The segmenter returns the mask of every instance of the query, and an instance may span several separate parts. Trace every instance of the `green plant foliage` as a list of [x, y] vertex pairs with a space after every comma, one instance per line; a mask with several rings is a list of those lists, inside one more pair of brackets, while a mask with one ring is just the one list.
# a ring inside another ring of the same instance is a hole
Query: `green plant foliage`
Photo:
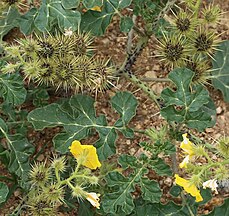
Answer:
[[49, 31], [51, 31], [55, 25], [58, 25], [59, 29], [63, 31], [70, 28], [74, 31], [78, 29], [80, 22], [81, 18], [81, 14], [77, 11], [76, 10], [72, 10], [64, 9], [63, 4], [62, 6], [61, 1], [51, 0], [49, 1], [43, 0], [41, 5], [35, 18], [34, 23], [37, 29], [42, 32]]
[[117, 172], [113, 172], [109, 173], [106, 177], [107, 185], [113, 189], [112, 193], [107, 193], [103, 198], [102, 203], [102, 207], [105, 212], [114, 214], [120, 208], [126, 215], [131, 213], [135, 208], [133, 197], [131, 193], [135, 191], [135, 186], [138, 185], [141, 187], [142, 195], [143, 199], [151, 202], [156, 203], [160, 202], [161, 191], [157, 182], [149, 179], [144, 175], [148, 173], [148, 162], [147, 157], [142, 157], [139, 159], [129, 155], [121, 155], [119, 159], [119, 163], [123, 169], [127, 169], [129, 167], [133, 168], [132, 172], [126, 177], [121, 174], [122, 173]]
[[155, 170], [155, 171], [157, 174], [162, 176], [167, 175], [172, 175], [172, 172], [170, 166], [165, 163], [163, 159], [162, 159], [157, 156], [161, 153], [165, 153], [163, 154], [168, 155], [175, 153], [176, 151], [176, 149], [174, 145], [168, 141], [163, 142], [159, 140], [158, 141], [152, 144], [153, 143], [146, 143], [144, 142], [140, 143], [140, 146], [144, 148], [145, 150], [150, 152], [151, 154], [151, 160], [148, 162], [151, 167], [151, 169]]
[[215, 216], [224, 215], [226, 215], [224, 216], [229, 215], [229, 199], [225, 199], [223, 204], [221, 206], [217, 207], [209, 214], [206, 216]]
[[111, 103], [114, 109], [121, 115], [119, 120], [112, 126], [107, 124], [106, 116], [102, 115], [96, 117], [94, 106], [94, 101], [91, 97], [83, 95], [78, 95], [71, 97], [71, 99], [61, 104], [54, 103], [44, 107], [36, 109], [29, 113], [28, 118], [29, 122], [31, 122], [36, 130], [40, 130], [46, 127], [63, 126], [66, 132], [59, 134], [54, 137], [54, 143], [56, 150], [62, 153], [68, 152], [68, 148], [74, 139], [80, 140], [87, 137], [92, 129], [96, 129], [99, 134], [99, 140], [96, 141], [95, 145], [97, 149], [100, 160], [103, 160], [116, 152], [115, 147], [115, 141], [117, 137], [117, 133], [116, 130], [121, 131], [126, 137], [133, 137], [133, 131], [126, 126], [126, 125], [136, 113], [137, 101], [131, 93], [125, 92], [119, 92], [111, 99]]
[[174, 69], [169, 75], [169, 79], [171, 79], [177, 88], [175, 91], [169, 88], [164, 89], [161, 94], [161, 96], [165, 103], [165, 107], [161, 109], [161, 115], [165, 118], [170, 122], [185, 123], [188, 127], [197, 129], [201, 131], [208, 127], [212, 126], [212, 119], [210, 114], [204, 111], [204, 106], [209, 103], [210, 99], [208, 92], [202, 85], [191, 86], [191, 82], [194, 75], [194, 73], [188, 69], [184, 68], [180, 68], [178, 69]]
[[120, 25], [120, 29], [122, 32], [126, 32], [126, 33], [130, 31], [134, 24], [131, 18], [129, 17], [122, 17], [121, 20]]
[[[130, 5], [132, 0], [108, 0], [104, 2], [101, 12], [89, 10], [82, 16], [81, 28], [85, 31], [89, 31], [93, 34], [98, 36], [104, 34], [108, 26], [111, 22], [113, 16], [118, 13], [118, 11], [122, 10]], [[127, 30], [127, 27], [123, 28], [122, 26], [122, 29]]]
[[2, 182], [0, 182], [0, 203], [1, 203], [5, 202], [9, 192], [9, 190], [6, 184]]
[[17, 21], [17, 18], [21, 17], [20, 16], [20, 15], [16, 8], [10, 7], [9, 7], [7, 11], [3, 12], [3, 17], [0, 17], [0, 41], [2, 40], [4, 35], [5, 35], [12, 29], [18, 25]]
[[[137, 203], [135, 210], [135, 212], [130, 216], [147, 216], [145, 215], [154, 216], [166, 216], [171, 215], [188, 216], [184, 214], [180, 214], [179, 209], [183, 208], [179, 205], [177, 205], [171, 201], [164, 205], [160, 203], [149, 203], [145, 202], [141, 203]], [[179, 214], [176, 213], [178, 213], [179, 211]]]
[[5, 152], [6, 155], [7, 153], [8, 162], [7, 166], [9, 170], [11, 173], [15, 173], [23, 182], [21, 182], [25, 184], [28, 176], [28, 172], [30, 169], [29, 159], [30, 155], [34, 152], [34, 148], [32, 144], [30, 144], [26, 138], [20, 134], [16, 134], [10, 135], [6, 124], [1, 118], [0, 120], [0, 130], [3, 136], [6, 140], [7, 148]]
[[80, 3], [80, 0], [61, 0], [62, 4], [65, 9], [73, 9], [78, 7]]
[[19, 27], [20, 27], [20, 31], [26, 35], [28, 35], [32, 33], [35, 27], [34, 22], [34, 20], [38, 12], [37, 13], [37, 8], [33, 8], [29, 10], [26, 14], [22, 15], [17, 19]]
[[215, 88], [220, 90], [223, 94], [224, 100], [227, 102], [229, 102], [229, 41], [223, 41], [218, 48], [218, 50], [215, 55], [213, 60], [212, 61], [213, 66], [212, 75], [212, 81], [213, 85]]
[[26, 90], [24, 87], [24, 85], [22, 77], [18, 73], [15, 73], [11, 74], [0, 74], [0, 96], [3, 97], [4, 101], [8, 102], [6, 103], [11, 103], [14, 105], [18, 105], [22, 104], [25, 100], [26, 96]]
[[81, 1], [86, 8], [89, 9], [90, 9], [96, 6], [100, 6], [99, 7], [103, 5], [103, 1], [99, 0], [81, 0]]

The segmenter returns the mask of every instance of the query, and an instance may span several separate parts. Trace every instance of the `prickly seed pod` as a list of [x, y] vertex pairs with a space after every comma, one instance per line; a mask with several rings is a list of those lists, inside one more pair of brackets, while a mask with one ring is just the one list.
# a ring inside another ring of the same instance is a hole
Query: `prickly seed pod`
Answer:
[[78, 78], [79, 76], [76, 65], [78, 64], [77, 59], [77, 58], [70, 60], [70, 58], [65, 58], [67, 59], [55, 59], [56, 63], [56, 66], [54, 66], [54, 72], [55, 78], [54, 76], [53, 84], [57, 89], [62, 88], [63, 88], [66, 90], [73, 88], [76, 86], [80, 86], [81, 84], [79, 78]]
[[42, 193], [42, 194], [49, 204], [50, 203], [57, 205], [58, 204], [62, 204], [64, 199], [64, 190], [63, 188], [58, 186], [55, 184], [49, 184], [51, 185], [47, 185], [44, 189]]
[[57, 207], [59, 206], [56, 206], [52, 203], [48, 202], [48, 201], [45, 197], [41, 195], [37, 193], [38, 194], [35, 194], [31, 197], [29, 198], [27, 202], [28, 210], [31, 215], [36, 216], [46, 215], [55, 216], [57, 213]]
[[97, 59], [93, 62], [94, 64], [94, 69], [93, 74], [95, 75], [95, 79], [92, 80], [92, 86], [91, 90], [96, 92], [96, 94], [99, 90], [101, 92], [106, 89], [107, 89], [108, 86], [113, 86], [112, 82], [111, 81], [115, 79], [112, 75], [114, 73], [114, 69], [112, 66], [108, 66], [109, 60], [105, 61], [103, 60]]
[[48, 61], [44, 62], [41, 62], [40, 67], [38, 69], [36, 78], [33, 80], [39, 84], [39, 85], [44, 83], [44, 84], [48, 86], [51, 85], [53, 86], [54, 84], [54, 82], [56, 78], [55, 69], [53, 63], [53, 61]]
[[206, 30], [200, 29], [197, 33], [195, 37], [191, 39], [192, 41], [192, 46], [191, 48], [194, 53], [194, 54], [198, 54], [204, 56], [206, 55], [212, 58], [213, 60], [213, 54], [216, 49], [217, 51], [217, 46], [219, 42], [218, 35], [216, 35], [216, 33], [210, 30]]
[[44, 40], [40, 40], [39, 42], [38, 40], [38, 45], [40, 46], [37, 52], [37, 55], [41, 58], [51, 58], [54, 54], [55, 50], [54, 50], [55, 48], [53, 44], [48, 41], [50, 40], [42, 41]]
[[30, 82], [31, 80], [35, 80], [38, 79], [39, 75], [39, 73], [41, 73], [42, 66], [41, 61], [33, 60], [28, 60], [24, 63], [23, 67], [23, 71], [25, 78], [26, 79]]
[[192, 80], [193, 84], [199, 84], [203, 85], [207, 84], [207, 80], [209, 79], [210, 75], [210, 67], [211, 69], [210, 62], [207, 60], [205, 60], [198, 57], [194, 57], [192, 58], [187, 60], [185, 64], [185, 67], [189, 69], [195, 73], [195, 74]]
[[191, 9], [195, 7], [197, 0], [185, 0], [183, 1], [188, 7], [192, 8]]
[[66, 35], [60, 34], [55, 35], [56, 45], [58, 48], [58, 52], [63, 53], [67, 52], [70, 53], [75, 56], [88, 54], [87, 53], [92, 50], [93, 50], [91, 43], [93, 42], [92, 38], [89, 33], [85, 33], [79, 34], [74, 33]]
[[181, 36], [173, 35], [165, 35], [165, 33], [163, 39], [159, 40], [158, 39], [159, 45], [157, 46], [158, 52], [157, 56], [161, 59], [162, 63], [163, 62], [168, 66], [172, 68], [175, 67], [180, 67], [184, 65], [184, 61], [187, 59], [187, 55], [188, 49], [186, 39], [180, 35]]
[[227, 167], [224, 167], [226, 166], [221, 164], [215, 171], [216, 177], [216, 179], [223, 180], [228, 179], [229, 177], [229, 173], [224, 170], [227, 170]]
[[203, 21], [208, 24], [217, 24], [219, 22], [219, 18], [220, 19], [222, 14], [219, 6], [217, 5], [209, 4], [209, 6], [204, 8], [202, 11]]
[[37, 41], [31, 38], [26, 38], [28, 39], [22, 39], [17, 41], [20, 47], [21, 56], [25, 59], [25, 61], [37, 58], [37, 52], [39, 51], [40, 47]]
[[78, 199], [82, 199], [84, 196], [86, 192], [84, 191], [82, 187], [78, 186], [73, 187], [75, 188], [71, 188], [72, 190], [72, 195], [73, 197], [77, 197]]
[[219, 150], [220, 155], [221, 155], [226, 159], [228, 159], [229, 157], [229, 137], [225, 137], [221, 138], [218, 142], [217, 147], [218, 152]]
[[30, 177], [31, 183], [37, 186], [43, 186], [48, 182], [51, 177], [50, 169], [47, 167], [46, 167], [45, 163], [34, 163], [36, 164], [32, 166], [32, 171], [31, 169], [29, 176], [30, 174]]
[[54, 157], [53, 161], [52, 162], [51, 167], [55, 169], [59, 172], [64, 172], [66, 169], [66, 159], [64, 156], [59, 158]]
[[198, 175], [192, 175], [192, 177], [190, 179], [190, 184], [193, 184], [198, 187], [201, 185], [202, 181], [201, 177]]
[[8, 57], [15, 58], [20, 58], [21, 54], [20, 53], [20, 47], [16, 45], [10, 45], [12, 46], [5, 47], [5, 50]]
[[198, 23], [196, 19], [196, 18], [193, 17], [193, 14], [187, 14], [189, 13], [182, 10], [176, 15], [174, 12], [175, 19], [171, 22], [173, 23], [175, 27], [175, 31], [179, 34], [187, 35], [191, 35], [193, 34]]
[[20, 69], [21, 64], [19, 63], [14, 63], [16, 64], [11, 63], [7, 63], [1, 70], [1, 72], [6, 74], [7, 73], [14, 73], [19, 67]]

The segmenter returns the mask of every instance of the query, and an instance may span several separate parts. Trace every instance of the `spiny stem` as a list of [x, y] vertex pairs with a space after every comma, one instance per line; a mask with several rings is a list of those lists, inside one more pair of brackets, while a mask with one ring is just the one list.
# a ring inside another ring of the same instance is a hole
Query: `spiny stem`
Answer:
[[158, 96], [154, 93], [152, 89], [151, 89], [145, 84], [138, 79], [135, 75], [130, 72], [126, 73], [123, 75], [127, 78], [133, 83], [144, 91], [155, 103], [158, 107], [159, 109], [160, 107], [160, 106], [157, 100], [158, 98]]
[[144, 77], [146, 78], [142, 78], [139, 80], [146, 82], [171, 82], [171, 80], [167, 78], [152, 78]]
[[161, 10], [159, 14], [152, 24], [152, 30], [154, 30], [157, 26], [159, 22], [169, 11], [176, 3], [178, 0], [170, 0], [172, 1], [168, 1], [165, 7]]
[[[127, 53], [131, 53], [132, 47], [132, 43], [134, 30], [133, 27], [132, 28], [128, 34], [127, 47]], [[135, 24], [137, 16], [135, 15], [133, 15], [132, 20], [134, 24]]]

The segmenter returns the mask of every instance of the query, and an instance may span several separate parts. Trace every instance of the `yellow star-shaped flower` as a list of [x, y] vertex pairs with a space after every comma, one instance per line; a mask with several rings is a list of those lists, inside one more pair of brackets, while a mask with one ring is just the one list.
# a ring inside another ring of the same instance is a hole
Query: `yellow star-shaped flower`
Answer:
[[196, 202], [201, 202], [203, 199], [200, 193], [200, 192], [194, 184], [192, 184], [187, 180], [181, 177], [178, 176], [180, 175], [175, 174], [175, 183], [178, 185], [183, 187], [186, 192], [190, 194], [194, 197], [196, 198]]
[[101, 166], [101, 164], [98, 158], [98, 156], [96, 152], [96, 148], [92, 145], [82, 145], [78, 140], [74, 140], [76, 141], [73, 141], [71, 146], [69, 147], [70, 151], [77, 160], [79, 164], [80, 163], [85, 166], [91, 169], [95, 169]]
[[187, 133], [186, 133], [182, 135], [183, 139], [183, 141], [180, 146], [185, 153], [190, 155], [190, 156], [194, 155], [193, 147], [193, 143], [190, 141], [189, 140], [187, 137]]

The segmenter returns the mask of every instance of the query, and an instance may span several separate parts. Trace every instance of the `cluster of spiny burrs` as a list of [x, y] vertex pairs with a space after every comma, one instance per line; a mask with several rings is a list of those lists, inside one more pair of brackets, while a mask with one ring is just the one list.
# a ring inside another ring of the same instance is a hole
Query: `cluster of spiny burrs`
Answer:
[[90, 91], [101, 91], [107, 87], [113, 70], [112, 67], [108, 67], [108, 60], [104, 61], [90, 54], [93, 49], [91, 45], [92, 39], [88, 33], [80, 34], [69, 31], [64, 34], [57, 33], [53, 35], [49, 34], [42, 36], [37, 36], [33, 38], [28, 38], [19, 40], [17, 45], [6, 47], [7, 54], [13, 59], [17, 59], [15, 64], [10, 63], [2, 70], [5, 72], [13, 72], [16, 67], [21, 67], [26, 80], [31, 81], [31, 80], [39, 84], [44, 84], [48, 86], [52, 86], [58, 89], [62, 88], [66, 90], [70, 89], [77, 91], [86, 89]]
[[158, 39], [158, 55], [163, 63], [172, 69], [176, 67], [185, 67], [191, 70], [195, 73], [193, 80], [193, 83], [206, 84], [210, 74], [211, 63], [210, 63], [213, 58], [214, 53], [217, 48], [219, 41], [219, 35], [217, 35], [216, 30], [212, 27], [219, 22], [221, 14], [220, 8], [216, 5], [211, 4], [207, 7], [200, 9], [200, 1], [184, 1], [185, 5], [182, 5], [182, 9], [178, 6], [178, 12], [172, 11], [173, 18], [167, 17], [171, 27], [168, 31], [168, 33], [163, 32], [163, 37], [160, 39]]

